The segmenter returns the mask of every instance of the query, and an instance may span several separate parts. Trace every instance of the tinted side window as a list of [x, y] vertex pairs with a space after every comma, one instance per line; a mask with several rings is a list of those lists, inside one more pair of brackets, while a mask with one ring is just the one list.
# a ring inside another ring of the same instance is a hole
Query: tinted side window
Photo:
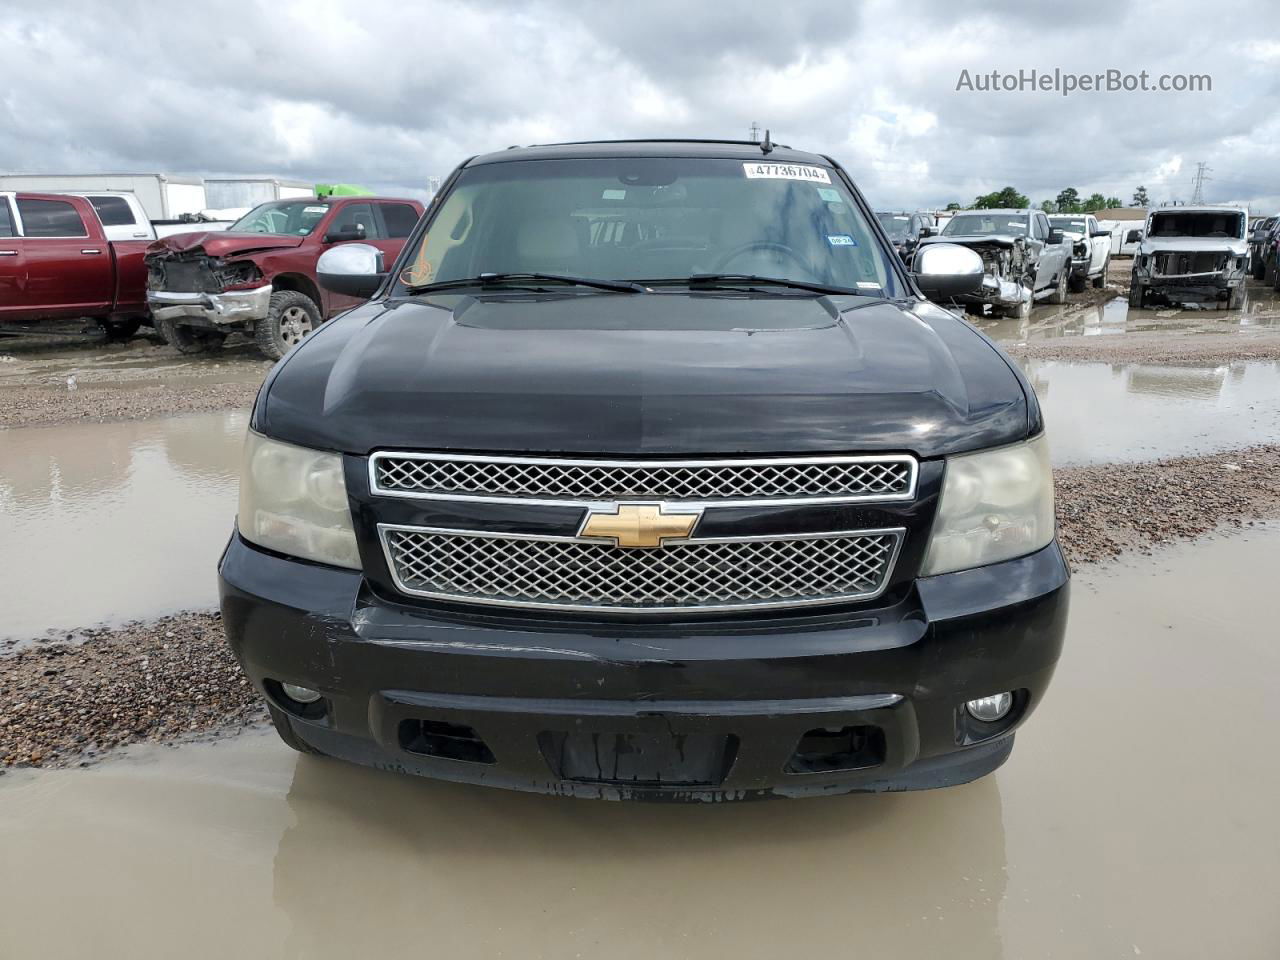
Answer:
[[90, 197], [90, 202], [104, 226], [135, 225], [136, 220], [128, 203], [123, 197], [108, 196]]
[[24, 234], [27, 238], [48, 237], [83, 237], [88, 235], [80, 216], [71, 203], [65, 201], [17, 198], [18, 210], [23, 222]]
[[14, 237], [15, 233], [12, 216], [7, 198], [0, 197], [0, 237]]
[[416, 225], [418, 220], [418, 215], [415, 209], [408, 204], [394, 203], [382, 203], [380, 207], [389, 237], [394, 238], [407, 237]]
[[345, 205], [335, 216], [328, 228], [328, 232], [335, 232], [351, 227], [360, 226], [364, 227], [366, 239], [373, 239], [380, 236], [379, 230], [373, 216], [372, 206], [366, 202]]

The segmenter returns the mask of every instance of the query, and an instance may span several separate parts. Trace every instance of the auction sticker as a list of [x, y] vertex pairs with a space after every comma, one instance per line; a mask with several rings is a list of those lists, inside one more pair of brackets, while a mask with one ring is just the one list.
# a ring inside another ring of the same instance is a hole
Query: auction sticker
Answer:
[[756, 179], [782, 179], [829, 184], [831, 180], [826, 169], [816, 166], [754, 162], [743, 162], [744, 172], [747, 178]]

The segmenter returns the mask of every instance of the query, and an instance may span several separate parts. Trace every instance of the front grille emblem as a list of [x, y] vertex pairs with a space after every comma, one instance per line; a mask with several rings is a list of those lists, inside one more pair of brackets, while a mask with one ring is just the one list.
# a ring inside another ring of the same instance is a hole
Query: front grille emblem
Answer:
[[616, 505], [611, 512], [594, 510], [589, 512], [579, 532], [579, 537], [612, 540], [615, 546], [626, 548], [659, 548], [668, 540], [682, 540], [689, 537], [701, 516], [702, 510], [674, 513], [666, 513], [661, 503], [626, 503]]

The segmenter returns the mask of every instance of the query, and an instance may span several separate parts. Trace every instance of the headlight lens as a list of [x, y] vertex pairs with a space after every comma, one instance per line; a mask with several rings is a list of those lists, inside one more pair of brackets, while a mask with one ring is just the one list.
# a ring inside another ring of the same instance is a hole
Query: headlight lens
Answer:
[[250, 542], [289, 555], [328, 564], [355, 569], [361, 568], [345, 487], [341, 456], [274, 441], [252, 431], [247, 434], [240, 490], [238, 524], [241, 535]]
[[1034, 440], [993, 450], [948, 458], [943, 489], [921, 576], [930, 576], [994, 563], [1031, 553], [1051, 543], [1055, 530], [1053, 483], [1047, 443], [1043, 435]]

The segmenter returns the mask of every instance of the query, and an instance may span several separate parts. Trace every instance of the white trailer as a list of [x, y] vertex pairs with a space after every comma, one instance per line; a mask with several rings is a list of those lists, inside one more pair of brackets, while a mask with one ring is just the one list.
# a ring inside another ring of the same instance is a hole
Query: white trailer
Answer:
[[306, 182], [268, 178], [206, 178], [204, 182], [208, 207], [217, 210], [242, 209], [247, 210], [265, 202], [283, 199], [312, 197], [316, 195], [314, 185]]
[[46, 175], [22, 174], [0, 175], [0, 191], [59, 192], [78, 194], [130, 193], [137, 196], [150, 221], [175, 221], [186, 215], [197, 215], [210, 205], [206, 199], [203, 179], [158, 173], [137, 174], [62, 174]]

